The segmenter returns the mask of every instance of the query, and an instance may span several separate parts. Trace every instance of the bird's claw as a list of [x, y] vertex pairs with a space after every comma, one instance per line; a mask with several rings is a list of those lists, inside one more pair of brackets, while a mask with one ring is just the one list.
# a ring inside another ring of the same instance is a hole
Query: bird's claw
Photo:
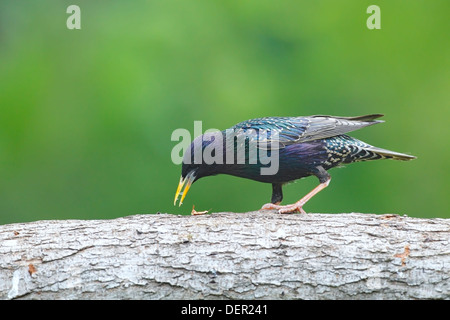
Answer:
[[284, 214], [297, 212], [302, 213], [306, 213], [303, 208], [302, 209], [303, 204], [297, 203], [289, 205], [279, 206], [281, 205], [276, 205], [271, 203], [267, 203], [260, 209], [263, 210], [276, 210], [280, 214]]
[[301, 207], [303, 206], [298, 206], [294, 204], [295, 205], [288, 205], [283, 208], [280, 208], [278, 211], [278, 213], [282, 214], [298, 212], [304, 214], [306, 214], [305, 210]]

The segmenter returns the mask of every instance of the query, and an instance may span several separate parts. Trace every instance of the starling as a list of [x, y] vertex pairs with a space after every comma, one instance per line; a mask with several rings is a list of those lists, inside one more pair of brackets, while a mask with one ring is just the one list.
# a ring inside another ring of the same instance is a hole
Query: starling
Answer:
[[[378, 119], [384, 115], [378, 114], [353, 117], [340, 117], [319, 115], [302, 117], [266, 117], [244, 121], [224, 131], [206, 133], [194, 139], [183, 158], [181, 178], [175, 195], [174, 206], [182, 193], [179, 205], [181, 205], [191, 185], [200, 178], [220, 174], [226, 174], [272, 184], [272, 193], [271, 202], [263, 205], [261, 209], [276, 210], [280, 213], [304, 212], [303, 207], [312, 197], [329, 185], [331, 178], [327, 171], [332, 168], [355, 162], [381, 159], [410, 160], [417, 157], [376, 147], [345, 134], [383, 121]], [[289, 205], [280, 205], [283, 198], [282, 189], [284, 184], [312, 175], [319, 179], [320, 184], [298, 201]], [[277, 161], [275, 171], [263, 174], [263, 169], [269, 169], [270, 165], [269, 160]]]

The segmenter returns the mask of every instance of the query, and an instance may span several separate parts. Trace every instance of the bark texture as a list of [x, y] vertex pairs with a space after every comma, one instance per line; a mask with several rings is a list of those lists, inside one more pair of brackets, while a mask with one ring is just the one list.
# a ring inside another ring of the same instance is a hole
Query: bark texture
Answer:
[[111, 220], [89, 220], [41, 221], [0, 226], [0, 299], [450, 299], [450, 219], [421, 219], [395, 215], [352, 214], [299, 214], [283, 215], [267, 212], [244, 213], [219, 213], [197, 216], [179, 216], [166, 214], [138, 215]]

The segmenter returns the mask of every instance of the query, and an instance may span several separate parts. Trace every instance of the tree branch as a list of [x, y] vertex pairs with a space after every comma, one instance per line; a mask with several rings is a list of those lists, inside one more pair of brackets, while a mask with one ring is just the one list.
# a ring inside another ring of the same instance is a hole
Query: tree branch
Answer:
[[352, 214], [299, 214], [283, 215], [267, 212], [221, 213], [196, 216], [180, 216], [165, 214], [131, 216], [112, 220], [89, 220], [41, 221], [0, 226], [0, 299], [217, 299], [450, 299], [450, 219], [421, 219], [395, 215]]

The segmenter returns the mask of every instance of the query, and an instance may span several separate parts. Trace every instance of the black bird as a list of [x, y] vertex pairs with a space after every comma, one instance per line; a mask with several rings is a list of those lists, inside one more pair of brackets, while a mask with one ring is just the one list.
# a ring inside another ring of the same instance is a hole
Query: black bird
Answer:
[[[375, 147], [345, 134], [383, 121], [375, 119], [384, 116], [380, 114], [373, 114], [364, 116], [346, 117], [324, 116], [320, 115], [303, 117], [270, 117], [253, 119], [242, 122], [224, 131], [205, 134], [196, 138], [184, 154], [180, 181], [175, 195], [174, 206], [181, 192], [182, 196], [179, 205], [181, 205], [192, 183], [203, 177], [220, 174], [227, 174], [272, 184], [272, 194], [271, 203], [265, 204], [262, 209], [273, 209], [281, 213], [304, 212], [303, 208], [304, 204], [320, 191], [329, 185], [331, 178], [327, 171], [334, 167], [354, 162], [381, 159], [410, 160], [417, 157]], [[320, 184], [305, 196], [294, 204], [282, 206], [280, 204], [283, 198], [282, 187], [286, 183], [312, 175], [319, 179]], [[262, 169], [270, 170], [270, 165], [267, 160], [278, 161], [277, 171], [262, 175]]]

